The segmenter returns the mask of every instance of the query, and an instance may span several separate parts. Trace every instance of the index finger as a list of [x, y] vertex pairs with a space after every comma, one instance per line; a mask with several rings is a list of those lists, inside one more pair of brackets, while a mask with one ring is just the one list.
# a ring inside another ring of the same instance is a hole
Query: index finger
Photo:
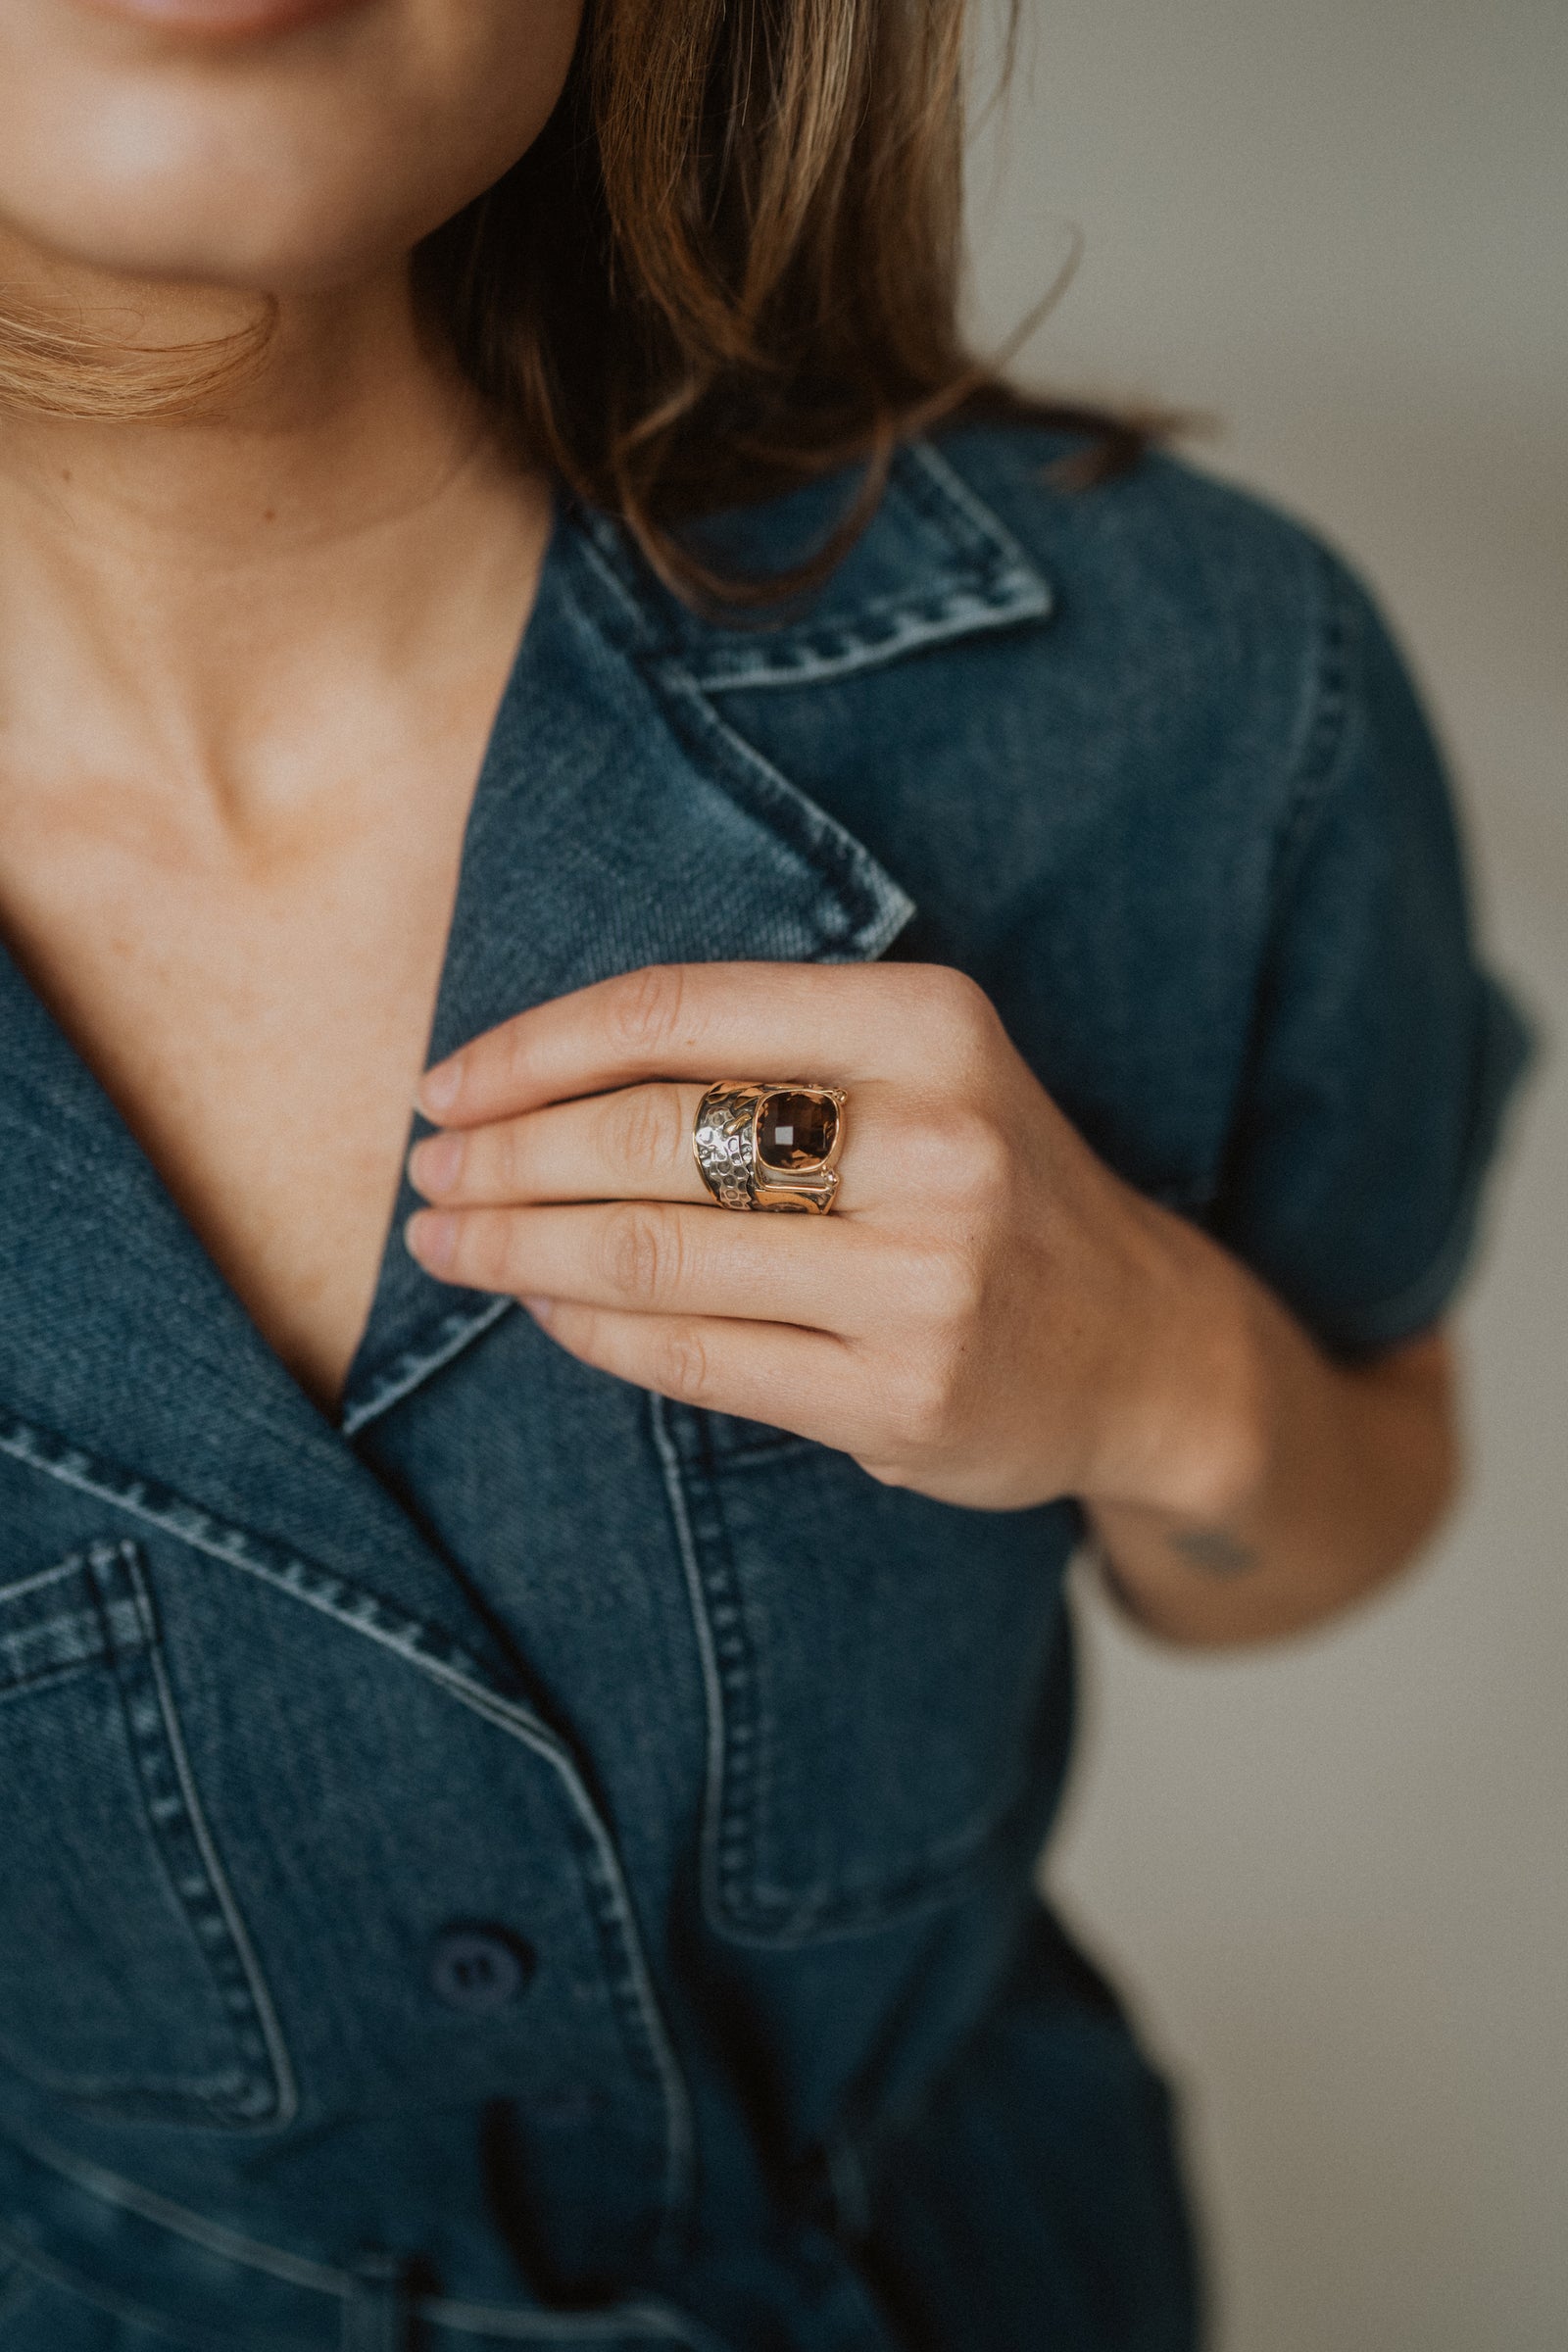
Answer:
[[598, 983], [529, 1009], [479, 1037], [426, 1073], [418, 1092], [418, 1107], [436, 1124], [465, 1127], [648, 1078], [700, 1079], [710, 1084], [736, 1075], [851, 1085], [862, 1077], [929, 1072], [961, 993], [983, 1007], [986, 1000], [960, 975], [939, 966], [717, 962], [655, 965]]

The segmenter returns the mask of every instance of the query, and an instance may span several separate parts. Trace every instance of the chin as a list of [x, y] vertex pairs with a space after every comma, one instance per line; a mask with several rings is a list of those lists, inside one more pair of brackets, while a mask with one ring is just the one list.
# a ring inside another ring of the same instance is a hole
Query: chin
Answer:
[[15, 41], [0, 22], [0, 223], [51, 260], [137, 278], [212, 284], [280, 294], [316, 291], [393, 261], [501, 174], [542, 127], [566, 74], [580, 7], [573, 0], [389, 0], [384, 7], [335, 16], [314, 36], [179, 59], [121, 42], [67, 45], [48, 11], [37, 21], [50, 37]]
[[168, 149], [153, 162], [136, 154], [116, 159], [59, 156], [52, 170], [27, 172], [18, 199], [5, 184], [11, 176], [0, 160], [0, 220], [43, 260], [128, 279], [217, 286], [284, 296], [317, 292], [393, 264], [467, 199], [469, 185], [409, 187], [395, 172], [350, 152], [303, 155], [279, 141], [269, 152], [214, 154], [204, 143], [202, 152], [184, 157]]
[[75, 202], [65, 215], [34, 206], [24, 218], [12, 213], [10, 224], [44, 262], [142, 284], [195, 285], [286, 297], [320, 292], [364, 276], [409, 253], [419, 232], [404, 235], [382, 220], [348, 220], [326, 204], [318, 210], [301, 202], [297, 188], [285, 204], [228, 206], [208, 185], [199, 204], [169, 205], [154, 194], [137, 202], [97, 206]]

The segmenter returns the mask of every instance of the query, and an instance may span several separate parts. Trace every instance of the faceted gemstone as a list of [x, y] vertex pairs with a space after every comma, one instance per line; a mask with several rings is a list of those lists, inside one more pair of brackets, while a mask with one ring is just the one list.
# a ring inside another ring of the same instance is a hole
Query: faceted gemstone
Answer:
[[830, 1099], [779, 1091], [764, 1098], [760, 1109], [757, 1131], [757, 1151], [762, 1163], [777, 1170], [796, 1171], [819, 1164], [831, 1152], [838, 1130], [838, 1109]]

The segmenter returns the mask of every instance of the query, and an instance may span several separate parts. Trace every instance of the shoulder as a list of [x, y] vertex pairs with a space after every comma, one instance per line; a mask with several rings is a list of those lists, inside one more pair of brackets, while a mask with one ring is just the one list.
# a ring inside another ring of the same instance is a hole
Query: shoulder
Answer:
[[[812, 598], [767, 621], [730, 625], [685, 612], [667, 621], [666, 648], [728, 718], [790, 777], [876, 849], [917, 898], [936, 884], [956, 914], [971, 897], [982, 919], [1001, 895], [1060, 872], [1068, 852], [1090, 850], [1102, 876], [1169, 855], [1161, 886], [1203, 894], [1226, 872], [1261, 913], [1275, 853], [1335, 768], [1381, 652], [1403, 680], [1370, 605], [1347, 566], [1309, 530], [1264, 502], [1164, 453], [1150, 453], [1125, 476], [1082, 490], [1065, 478], [1074, 444], [1060, 433], [1011, 424], [963, 428], [901, 453], [880, 508], [843, 562]], [[842, 509], [854, 486], [840, 480], [723, 519], [716, 531], [723, 556], [763, 571], [799, 559]]]
[[1006, 530], [1049, 586], [1052, 609], [1038, 629], [1011, 641], [1009, 689], [1038, 714], [1052, 741], [1085, 756], [1098, 746], [1097, 768], [1133, 789], [1157, 777], [1162, 792], [1225, 812], [1210, 797], [1223, 769], [1247, 771], [1246, 819], [1255, 825], [1283, 817], [1304, 774], [1327, 751], [1323, 732], [1345, 706], [1347, 668], [1371, 611], [1349, 567], [1317, 534], [1268, 502], [1162, 450], [1148, 451], [1128, 473], [1089, 488], [1070, 486], [1075, 444], [1064, 434], [1017, 427], [957, 432], [938, 444], [936, 455]]
[[[866, 528], [820, 589], [774, 617], [727, 622], [664, 606], [663, 643], [697, 681], [792, 752], [799, 736], [818, 769], [829, 742], [854, 765], [874, 746], [876, 772], [892, 777], [905, 742], [916, 745], [933, 793], [952, 793], [955, 761], [993, 798], [1037, 798], [1051, 768], [1096, 782], [1108, 801], [1156, 783], [1162, 795], [1203, 804], [1233, 766], [1246, 772], [1249, 822], [1282, 821], [1302, 773], [1323, 760], [1358, 640], [1377, 624], [1352, 573], [1310, 530], [1266, 503], [1166, 453], [1149, 453], [1124, 476], [1089, 489], [1068, 486], [1074, 443], [1060, 432], [1010, 424], [964, 427], [900, 453], [886, 493]], [[809, 552], [853, 498], [855, 482], [842, 476], [708, 525], [721, 560], [766, 573]]]
[[[1072, 438], [1032, 424], [967, 425], [899, 450], [875, 512], [820, 586], [789, 603], [737, 616], [695, 612], [651, 576], [616, 524], [589, 516], [645, 665], [697, 698], [783, 780], [859, 842], [922, 912], [919, 953], [957, 963], [1000, 990], [1009, 944], [1047, 924], [1086, 974], [1134, 936], [1181, 960], [1189, 1007], [1228, 991], [1240, 1010], [1298, 855], [1327, 804], [1359, 804], [1390, 838], [1390, 797], [1419, 798], [1430, 829], [1445, 829], [1446, 786], [1401, 660], [1352, 571], [1310, 530], [1262, 500], [1164, 452], [1148, 453], [1128, 474], [1088, 489], [1071, 486]], [[781, 575], [819, 550], [854, 505], [859, 478], [844, 474], [697, 525], [702, 549], [719, 570]]]
[[1177, 693], [1295, 695], [1315, 655], [1345, 569], [1317, 536], [1274, 506], [1164, 451], [1150, 450], [1127, 473], [1088, 489], [1070, 486], [1075, 444], [1063, 434], [1020, 428], [956, 433], [938, 444], [940, 457], [1011, 533], [1052, 584], [1057, 661], [1086, 670], [1102, 662], [1120, 690], [1133, 670]]
[[[1012, 425], [957, 430], [902, 451], [872, 520], [818, 591], [767, 619], [729, 623], [690, 612], [656, 584], [623, 576], [642, 655], [793, 793], [852, 837], [917, 910], [901, 944], [911, 955], [963, 967], [988, 991], [1022, 1053], [1093, 1146], [1141, 1188], [1192, 1208], [1216, 1200], [1264, 1009], [1278, 1021], [1280, 990], [1318, 1006], [1350, 1001], [1374, 941], [1439, 911], [1444, 939], [1463, 941], [1464, 920], [1446, 783], [1400, 659], [1352, 572], [1302, 524], [1176, 458], [1154, 453], [1123, 478], [1079, 491], [1061, 477], [1070, 441]], [[782, 569], [813, 549], [855, 493], [842, 479], [719, 519], [715, 553], [753, 570]], [[1305, 877], [1311, 954], [1281, 961]]]
[[1074, 466], [1087, 446], [1081, 436], [1026, 424], [962, 428], [940, 437], [933, 446], [943, 461], [1010, 530], [1043, 566], [1124, 609], [1153, 604], [1183, 632], [1231, 631], [1262, 594], [1275, 620], [1292, 616], [1311, 576], [1329, 557], [1319, 538], [1280, 509], [1158, 446], [1146, 451], [1128, 470], [1092, 487], [1075, 487]]

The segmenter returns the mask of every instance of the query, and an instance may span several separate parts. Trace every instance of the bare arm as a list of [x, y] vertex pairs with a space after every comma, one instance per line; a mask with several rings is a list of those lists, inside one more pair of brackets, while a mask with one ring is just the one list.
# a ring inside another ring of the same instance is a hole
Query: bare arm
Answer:
[[1439, 1526], [1456, 1493], [1460, 1468], [1454, 1348], [1441, 1327], [1365, 1363], [1345, 1366], [1330, 1359], [1286, 1309], [1242, 1268], [1196, 1236], [1184, 1253], [1193, 1261], [1188, 1325], [1168, 1332], [1168, 1376], [1184, 1392], [1166, 1460], [1149, 1479], [1166, 1501], [1088, 1500], [1088, 1517], [1105, 1581], [1124, 1612], [1163, 1639], [1198, 1645], [1240, 1643], [1288, 1634], [1335, 1614], [1388, 1582], [1411, 1561]]

